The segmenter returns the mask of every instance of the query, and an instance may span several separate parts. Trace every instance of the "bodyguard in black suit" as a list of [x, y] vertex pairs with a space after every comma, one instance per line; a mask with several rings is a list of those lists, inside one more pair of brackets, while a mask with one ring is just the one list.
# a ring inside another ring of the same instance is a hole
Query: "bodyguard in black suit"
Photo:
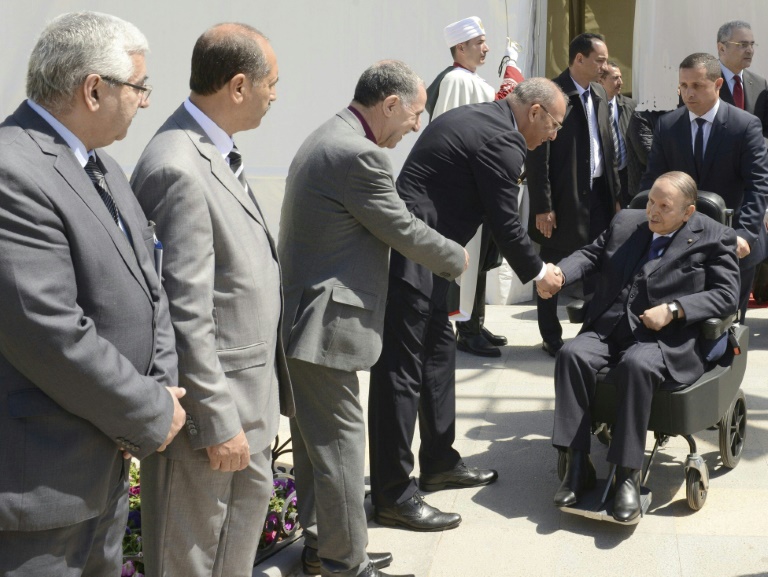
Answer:
[[613, 141], [620, 184], [620, 205], [625, 208], [632, 199], [628, 192], [628, 167], [630, 155], [628, 136], [629, 123], [637, 105], [636, 101], [621, 93], [623, 82], [622, 73], [617, 63], [609, 60], [601, 76], [600, 83], [605, 89], [610, 119], [615, 137]]
[[731, 21], [721, 26], [717, 35], [717, 44], [722, 76], [724, 81], [720, 93], [720, 97], [723, 101], [742, 109], [758, 117], [762, 125], [763, 135], [768, 138], [768, 80], [746, 69], [751, 65], [755, 47], [754, 37], [749, 23], [742, 21]]
[[589, 458], [590, 442], [589, 404], [594, 393], [597, 371], [614, 363], [619, 374], [617, 389], [617, 416], [607, 460], [619, 466], [613, 516], [619, 521], [631, 521], [640, 514], [640, 477], [652, 397], [659, 384], [669, 379], [689, 385], [704, 373], [704, 362], [697, 343], [700, 321], [734, 313], [737, 308], [739, 274], [736, 253], [736, 236], [733, 230], [695, 212], [696, 185], [686, 173], [672, 172], [661, 176], [652, 187], [646, 211], [622, 210], [599, 239], [558, 263], [567, 284], [591, 275], [598, 275], [597, 287], [580, 334], [561, 349], [555, 364], [555, 412], [553, 445], [569, 452], [566, 475], [554, 499], [557, 506], [572, 506], [595, 481], [595, 471]]
[[640, 190], [647, 190], [658, 176], [671, 170], [686, 171], [696, 182], [699, 190], [714, 191], [723, 198], [727, 207], [735, 211], [733, 225], [737, 235], [737, 254], [741, 271], [740, 317], [743, 322], [756, 265], [764, 260], [765, 228], [763, 223], [768, 189], [768, 162], [761, 124], [756, 117], [720, 100], [718, 94], [723, 83], [719, 61], [709, 54], [695, 53], [683, 60], [679, 69], [680, 90], [685, 106], [663, 116], [658, 120], [646, 172], [640, 183]]
[[[541, 246], [540, 258], [548, 262], [555, 262], [571, 253], [575, 249], [595, 239], [609, 224], [620, 196], [619, 178], [612, 141], [611, 125], [605, 91], [598, 81], [606, 66], [608, 51], [601, 35], [584, 33], [574, 38], [569, 47], [570, 67], [554, 80], [568, 97], [565, 120], [556, 141], [545, 144], [529, 154], [526, 163], [530, 203], [529, 236]], [[562, 345], [562, 330], [557, 315], [557, 298], [547, 300], [537, 299], [537, 309], [539, 328], [544, 341], [543, 348], [553, 356]], [[586, 97], [588, 105], [583, 104]]]
[[[393, 251], [390, 263], [388, 300], [385, 314], [382, 355], [371, 370], [368, 417], [372, 496], [376, 522], [419, 531], [430, 531], [454, 528], [462, 521], [458, 514], [443, 513], [423, 502], [410, 475], [415, 463], [411, 448], [417, 417], [421, 436], [419, 488], [426, 491], [483, 485], [496, 481], [497, 472], [466, 467], [453, 445], [455, 434], [455, 340], [445, 304], [449, 281]], [[462, 106], [446, 112], [429, 124], [409, 155], [397, 181], [397, 190], [411, 212], [443, 235], [463, 245], [474, 236], [481, 222], [488, 225], [501, 252], [524, 283], [535, 278], [553, 289], [562, 283], [553, 266], [547, 267], [536, 254], [518, 216], [519, 180], [527, 151], [555, 137], [566, 110], [563, 93], [549, 80], [538, 78], [524, 81], [504, 100]]]

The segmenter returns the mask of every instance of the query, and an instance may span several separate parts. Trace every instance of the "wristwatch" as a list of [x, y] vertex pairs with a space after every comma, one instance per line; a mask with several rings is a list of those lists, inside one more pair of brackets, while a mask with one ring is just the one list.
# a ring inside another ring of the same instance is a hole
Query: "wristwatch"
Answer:
[[672, 314], [673, 320], [677, 320], [679, 317], [679, 307], [677, 303], [673, 301], [673, 302], [667, 304], [667, 305], [669, 309]]

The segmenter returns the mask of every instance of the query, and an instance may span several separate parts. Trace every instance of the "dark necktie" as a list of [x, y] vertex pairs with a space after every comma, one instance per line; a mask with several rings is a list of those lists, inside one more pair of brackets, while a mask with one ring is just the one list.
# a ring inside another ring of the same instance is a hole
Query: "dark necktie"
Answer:
[[652, 240], [649, 251], [648, 256], [648, 261], [654, 260], [660, 257], [666, 248], [668, 247], [672, 240], [673, 236], [660, 236]]
[[106, 206], [115, 223], [119, 226], [118, 211], [117, 207], [113, 198], [109, 191], [103, 172], [96, 160], [95, 155], [91, 155], [84, 169], [93, 183], [102, 200]]
[[741, 78], [737, 75], [734, 76], [734, 81], [733, 98], [735, 106], [743, 110], [745, 108], [743, 87], [741, 82]]
[[698, 126], [694, 146], [694, 157], [697, 174], [697, 181], [701, 179], [704, 161], [704, 134], [703, 136], [704, 127], [707, 121], [702, 118], [695, 119]]
[[248, 190], [247, 182], [245, 178], [242, 157], [236, 146], [234, 146], [228, 156], [229, 160], [229, 165], [232, 171], [243, 186], [245, 190]]
[[592, 115], [592, 111], [590, 108], [590, 104], [589, 99], [590, 91], [587, 90], [581, 94], [584, 104], [588, 125], [590, 141], [590, 148], [589, 152], [590, 156], [590, 175], [589, 180], [591, 189], [593, 181], [593, 176], [595, 169], [595, 159], [593, 147], [593, 131], [591, 119]]
[[626, 160], [626, 150], [624, 142], [621, 136], [616, 116], [614, 115], [613, 102], [609, 102], [609, 112], [611, 119], [613, 145], [617, 156], [617, 168], [623, 168]]

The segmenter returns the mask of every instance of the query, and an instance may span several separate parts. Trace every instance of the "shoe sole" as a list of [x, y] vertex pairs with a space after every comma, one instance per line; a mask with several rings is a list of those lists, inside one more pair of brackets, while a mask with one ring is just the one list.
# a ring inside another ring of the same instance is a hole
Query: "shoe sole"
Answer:
[[492, 358], [501, 357], [501, 351], [496, 348], [496, 352], [490, 353], [486, 353], [479, 351], [474, 350], [465, 345], [457, 344], [457, 349], [463, 352], [477, 356]]
[[426, 528], [407, 524], [397, 520], [381, 517], [377, 515], [374, 515], [374, 520], [377, 524], [390, 527], [398, 527], [417, 532], [438, 532], [453, 529], [459, 526], [462, 520], [460, 519], [454, 523], [440, 527], [430, 527]]
[[478, 483], [468, 485], [448, 482], [444, 483], [428, 484], [419, 482], [419, 489], [428, 492], [434, 492], [449, 489], [455, 489], [472, 488], [486, 486], [492, 484], [498, 480], [498, 476], [486, 482]]

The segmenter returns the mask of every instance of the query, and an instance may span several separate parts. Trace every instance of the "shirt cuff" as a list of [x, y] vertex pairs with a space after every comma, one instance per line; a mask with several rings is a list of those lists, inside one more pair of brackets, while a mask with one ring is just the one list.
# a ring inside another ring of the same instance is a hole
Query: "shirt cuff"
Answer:
[[537, 282], [542, 280], [546, 274], [547, 270], [547, 266], [546, 263], [543, 263], [540, 273], [533, 279]]

